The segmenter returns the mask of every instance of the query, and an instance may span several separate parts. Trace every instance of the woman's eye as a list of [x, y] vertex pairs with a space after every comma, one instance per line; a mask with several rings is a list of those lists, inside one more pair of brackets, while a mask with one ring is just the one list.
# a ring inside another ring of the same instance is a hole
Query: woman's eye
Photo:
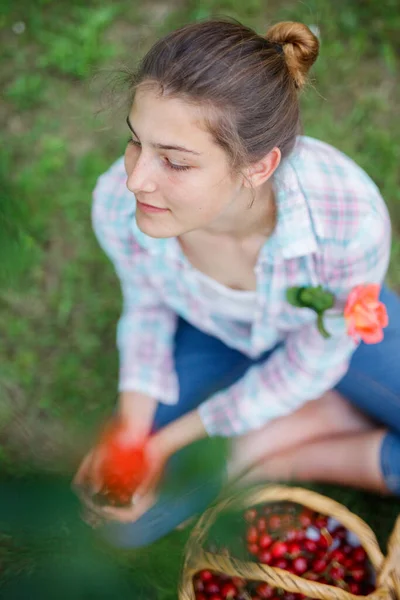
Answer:
[[185, 171], [191, 168], [190, 166], [177, 165], [173, 163], [171, 163], [166, 157], [165, 161], [166, 161], [165, 163], [167, 167], [173, 170]]
[[132, 139], [133, 138], [129, 138], [127, 143], [128, 145], [132, 145], [136, 147], [140, 147], [141, 146], [140, 142], [137, 141]]
[[[169, 161], [169, 159], [165, 157], [164, 161], [164, 165], [168, 168], [173, 170], [184, 171], [185, 171], [191, 168], [190, 166], [177, 165]], [[127, 144], [133, 146], [137, 148], [141, 148], [141, 143], [138, 141], [131, 138], [129, 138], [127, 142]]]

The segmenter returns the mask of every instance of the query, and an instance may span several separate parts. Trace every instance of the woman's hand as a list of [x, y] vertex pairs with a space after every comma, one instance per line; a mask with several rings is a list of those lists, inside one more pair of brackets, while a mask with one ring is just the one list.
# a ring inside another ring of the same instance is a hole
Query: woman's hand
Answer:
[[163, 444], [163, 438], [159, 434], [155, 434], [148, 439], [144, 449], [146, 462], [148, 466], [148, 470], [145, 478], [136, 490], [132, 498], [132, 505], [124, 507], [98, 506], [89, 498], [84, 499], [86, 506], [96, 515], [102, 519], [124, 522], [132, 522], [138, 519], [154, 505], [157, 499], [158, 486], [170, 454], [167, 449]]
[[[196, 409], [166, 426], [148, 438], [145, 447], [145, 455], [149, 470], [145, 479], [134, 493], [132, 506], [119, 508], [108, 506], [97, 506], [90, 497], [86, 496], [82, 498], [87, 508], [99, 519], [109, 519], [124, 522], [132, 522], [138, 519], [153, 506], [157, 499], [158, 486], [168, 459], [176, 452], [187, 445], [206, 436], [206, 432]], [[93, 460], [95, 465], [97, 459], [96, 455], [91, 458], [89, 454], [86, 460]], [[81, 464], [85, 472], [85, 461]]]
[[[123, 423], [123, 438], [120, 434], [119, 439], [126, 443], [127, 446], [142, 446], [149, 435], [156, 406], [156, 401], [142, 394], [134, 392], [124, 392], [120, 395], [116, 414], [111, 421]], [[95, 445], [83, 459], [73, 480], [73, 486], [83, 502], [87, 503], [86, 500], [100, 491], [102, 484], [100, 473], [105, 454], [105, 446], [100, 442]]]

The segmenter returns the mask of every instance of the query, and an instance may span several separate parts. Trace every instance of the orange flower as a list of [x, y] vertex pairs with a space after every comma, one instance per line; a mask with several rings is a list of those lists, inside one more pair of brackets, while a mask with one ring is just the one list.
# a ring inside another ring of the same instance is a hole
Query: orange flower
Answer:
[[379, 301], [380, 286], [377, 284], [357, 285], [351, 292], [347, 300], [344, 312], [344, 316], [347, 322], [347, 330], [349, 335], [358, 341], [361, 340], [368, 344], [379, 343], [383, 338], [383, 328], [388, 325], [388, 317], [385, 305]]

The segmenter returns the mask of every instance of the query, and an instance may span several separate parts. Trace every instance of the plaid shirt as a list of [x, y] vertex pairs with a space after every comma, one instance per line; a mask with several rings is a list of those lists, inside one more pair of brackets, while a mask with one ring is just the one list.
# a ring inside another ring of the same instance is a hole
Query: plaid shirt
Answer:
[[[307, 401], [318, 397], [337, 383], [345, 373], [356, 345], [347, 334], [342, 311], [348, 294], [354, 286], [364, 283], [382, 283], [388, 268], [391, 230], [387, 209], [376, 185], [351, 159], [330, 145], [306, 136], [299, 136], [294, 151], [279, 167], [273, 176], [278, 210], [278, 221], [274, 232], [261, 249], [256, 266], [258, 306], [251, 328], [251, 335], [244, 335], [240, 324], [208, 313], [199, 298], [196, 280], [191, 277], [191, 266], [181, 250], [176, 238], [160, 239], [150, 238], [138, 229], [135, 218], [135, 197], [126, 187], [126, 177], [122, 157], [99, 178], [95, 189], [92, 215], [94, 229], [100, 244], [113, 263], [122, 286], [123, 310], [117, 326], [117, 342], [120, 358], [119, 390], [137, 390], [168, 404], [177, 403], [179, 391], [173, 360], [174, 337], [178, 316], [253, 358], [282, 342], [267, 361], [251, 367], [239, 381], [207, 399], [198, 409], [208, 435], [236, 435], [259, 427], [274, 418], [290, 413]], [[314, 286], [320, 284], [336, 295], [336, 306], [326, 313], [325, 324], [332, 337], [324, 339], [316, 328], [316, 315], [311, 309], [294, 307], [286, 302], [286, 289], [291, 286]]]

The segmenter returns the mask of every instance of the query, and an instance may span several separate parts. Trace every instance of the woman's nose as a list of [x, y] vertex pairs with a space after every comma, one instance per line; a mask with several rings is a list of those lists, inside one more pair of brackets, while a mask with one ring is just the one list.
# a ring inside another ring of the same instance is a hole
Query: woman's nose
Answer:
[[154, 164], [151, 157], [146, 157], [142, 155], [136, 160], [138, 161], [128, 169], [127, 188], [132, 192], [136, 194], [140, 192], [154, 192], [156, 188], [154, 168]]

